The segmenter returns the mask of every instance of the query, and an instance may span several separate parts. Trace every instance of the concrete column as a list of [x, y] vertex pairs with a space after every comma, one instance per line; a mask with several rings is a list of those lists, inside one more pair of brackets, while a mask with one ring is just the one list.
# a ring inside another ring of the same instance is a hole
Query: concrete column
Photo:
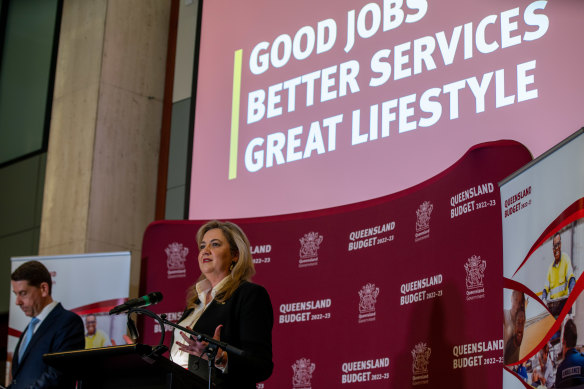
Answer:
[[39, 255], [70, 254], [130, 250], [132, 254], [131, 293], [137, 294], [143, 231], [154, 220], [158, 155], [161, 124], [170, 4], [169, 0], [64, 0], [48, 152], [39, 248]]

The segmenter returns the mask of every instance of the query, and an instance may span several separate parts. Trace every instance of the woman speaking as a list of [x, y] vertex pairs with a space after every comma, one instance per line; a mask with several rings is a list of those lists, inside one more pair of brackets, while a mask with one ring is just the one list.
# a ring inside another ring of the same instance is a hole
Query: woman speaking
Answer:
[[[198, 282], [190, 288], [187, 297], [187, 308], [179, 321], [180, 326], [192, 329], [198, 333], [210, 335], [214, 338], [244, 351], [244, 355], [240, 356], [219, 349], [214, 364], [222, 372], [218, 374], [225, 383], [225, 388], [255, 388], [257, 383], [265, 380], [271, 375], [273, 368], [271, 334], [273, 323], [273, 311], [269, 295], [263, 287], [249, 281], [255, 272], [248, 240], [244, 233], [236, 224], [229, 222], [209, 221], [198, 230], [196, 238], [199, 249], [198, 261], [201, 272]], [[205, 352], [207, 342], [200, 342], [177, 329], [174, 333], [174, 341], [171, 348], [171, 359], [176, 363], [194, 372], [205, 368], [207, 364]]]

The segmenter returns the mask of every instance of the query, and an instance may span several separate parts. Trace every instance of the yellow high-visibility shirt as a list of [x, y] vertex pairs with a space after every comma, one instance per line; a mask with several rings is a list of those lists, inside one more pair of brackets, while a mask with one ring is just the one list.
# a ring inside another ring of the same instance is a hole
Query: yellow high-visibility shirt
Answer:
[[97, 330], [95, 334], [90, 336], [85, 336], [85, 349], [104, 347], [106, 343], [107, 339], [106, 335], [103, 331]]
[[560, 261], [557, 265], [551, 264], [548, 270], [546, 281], [545, 289], [547, 293], [548, 299], [556, 299], [568, 296], [569, 292], [568, 286], [570, 278], [574, 277], [570, 259], [566, 253], [562, 253]]

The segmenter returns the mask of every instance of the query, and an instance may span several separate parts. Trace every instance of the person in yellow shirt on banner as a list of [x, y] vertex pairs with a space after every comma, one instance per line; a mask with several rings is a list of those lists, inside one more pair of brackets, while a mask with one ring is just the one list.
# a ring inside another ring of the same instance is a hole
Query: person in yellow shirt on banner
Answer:
[[561, 251], [561, 237], [558, 231], [553, 238], [553, 249], [554, 261], [550, 266], [547, 273], [545, 286], [542, 295], [543, 299], [554, 316], [557, 317], [561, 311], [569, 294], [575, 285], [576, 281], [569, 256]]
[[97, 320], [96, 316], [92, 314], [88, 314], [85, 319], [86, 329], [87, 330], [85, 338], [85, 349], [89, 349], [103, 347], [108, 346], [108, 338], [106, 334], [102, 331], [96, 328], [97, 324]]

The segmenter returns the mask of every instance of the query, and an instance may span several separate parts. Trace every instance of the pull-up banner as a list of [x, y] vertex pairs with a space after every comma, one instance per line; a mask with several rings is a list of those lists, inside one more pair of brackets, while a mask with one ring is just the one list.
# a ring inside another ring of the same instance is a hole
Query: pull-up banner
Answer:
[[[432, 179], [401, 193], [353, 205], [312, 212], [264, 218], [232, 220], [242, 227], [250, 239], [257, 274], [253, 281], [266, 287], [272, 299], [275, 323], [273, 332], [274, 374], [259, 388], [406, 388], [411, 387], [500, 388], [502, 380], [503, 345], [501, 324], [502, 278], [502, 259], [499, 181], [531, 160], [530, 152], [514, 141], [501, 141], [474, 147], [452, 166]], [[165, 296], [162, 302], [152, 307], [153, 312], [177, 320], [184, 308], [186, 291], [199, 277], [195, 233], [204, 221], [164, 221], [151, 224], [144, 235], [142, 292], [161, 291]], [[152, 319], [144, 318], [144, 343], [158, 344], [161, 329]], [[392, 180], [392, 172], [379, 167], [377, 180]]]
[[531, 163], [501, 184], [501, 211], [503, 234], [505, 334], [505, 388], [523, 388], [527, 383], [538, 388], [540, 384], [549, 387], [571, 387], [584, 384], [584, 366], [579, 348], [584, 342], [584, 309], [580, 295], [583, 286], [580, 278], [584, 263], [584, 128]]
[[[130, 252], [113, 252], [109, 253], [74, 254], [68, 255], [19, 257], [11, 257], [11, 272], [15, 271], [19, 266], [28, 261], [35, 260], [41, 262], [51, 274], [52, 282], [52, 298], [56, 301], [62, 303], [63, 307], [76, 313], [82, 318], [86, 328], [86, 348], [94, 348], [126, 343], [123, 337], [126, 331], [126, 322], [124, 317], [108, 315], [109, 310], [127, 300], [129, 293], [130, 265], [131, 257]], [[10, 375], [13, 353], [21, 333], [26, 327], [30, 320], [16, 304], [16, 298], [10, 285], [10, 304], [7, 349], [8, 353], [8, 362], [6, 368], [6, 378]]]

